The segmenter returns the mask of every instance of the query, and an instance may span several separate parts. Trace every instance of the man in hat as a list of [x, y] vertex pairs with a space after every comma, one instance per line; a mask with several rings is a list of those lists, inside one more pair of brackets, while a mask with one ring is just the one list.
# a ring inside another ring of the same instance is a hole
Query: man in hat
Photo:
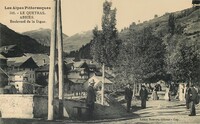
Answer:
[[88, 119], [92, 119], [93, 117], [94, 106], [96, 99], [96, 94], [94, 88], [94, 84], [95, 84], [94, 80], [91, 80], [89, 83], [89, 87], [87, 89], [86, 106], [88, 107]]
[[188, 91], [190, 102], [190, 109], [191, 107], [189, 116], [195, 116], [196, 115], [196, 111], [195, 106], [198, 95], [197, 90], [196, 90], [194, 85], [192, 84]]
[[125, 89], [125, 99], [127, 103], [127, 112], [130, 112], [131, 103], [133, 94], [133, 92], [131, 88], [129, 83], [128, 83], [126, 88]]
[[143, 84], [139, 93], [141, 100], [141, 108], [146, 108], [146, 102], [148, 97], [148, 93], [144, 85]]

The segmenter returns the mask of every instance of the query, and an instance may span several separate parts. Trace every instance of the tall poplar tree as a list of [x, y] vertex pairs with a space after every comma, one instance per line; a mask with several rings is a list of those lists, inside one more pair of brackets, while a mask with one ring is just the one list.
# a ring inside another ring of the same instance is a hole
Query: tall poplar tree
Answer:
[[117, 58], [118, 52], [119, 51], [118, 49], [119, 45], [118, 34], [116, 27], [116, 9], [111, 10], [112, 3], [107, 1], [106, 0], [103, 4], [103, 8], [102, 25], [102, 29], [100, 32], [96, 26], [94, 30], [93, 31], [93, 38], [91, 48], [91, 54], [94, 60], [102, 64], [102, 73], [103, 71], [102, 77], [103, 81], [102, 82], [102, 94], [101, 103], [104, 104], [104, 92], [105, 74], [105, 64], [107, 67], [111, 67], [116, 64], [115, 63]]
[[120, 41], [118, 37], [118, 32], [116, 28], [116, 9], [111, 9], [112, 3], [107, 1], [105, 1], [103, 5], [103, 9], [102, 24], [102, 30], [98, 30], [98, 28], [96, 27], [94, 28], [93, 33], [93, 38], [91, 48], [91, 54], [94, 60], [100, 63], [104, 63], [106, 66], [110, 67], [114, 65], [115, 63], [115, 61], [119, 52], [119, 47]]

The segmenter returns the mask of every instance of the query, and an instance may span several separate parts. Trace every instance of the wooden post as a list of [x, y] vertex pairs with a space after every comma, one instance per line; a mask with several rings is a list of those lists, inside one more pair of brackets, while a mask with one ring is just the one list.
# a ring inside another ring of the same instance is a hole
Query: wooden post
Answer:
[[49, 75], [48, 90], [48, 120], [53, 120], [54, 118], [54, 91], [55, 75], [55, 53], [56, 45], [55, 47], [56, 41], [56, 30], [57, 24], [56, 25], [57, 14], [57, 0], [53, 0], [53, 5], [52, 10], [53, 8], [52, 12], [53, 10], [52, 17], [52, 27], [51, 36], [50, 57]]
[[104, 90], [105, 76], [105, 64], [103, 62], [102, 69], [102, 91], [101, 100], [101, 104], [104, 105]]
[[61, 7], [61, 0], [58, 0], [57, 12], [58, 12], [57, 18], [57, 22], [58, 26], [57, 24], [58, 42], [58, 75], [59, 81], [58, 79], [59, 85], [59, 96], [58, 94], [59, 98], [59, 117], [62, 118], [63, 116], [63, 81], [64, 83], [63, 79], [64, 81], [63, 76], [63, 44], [62, 29], [62, 22]]

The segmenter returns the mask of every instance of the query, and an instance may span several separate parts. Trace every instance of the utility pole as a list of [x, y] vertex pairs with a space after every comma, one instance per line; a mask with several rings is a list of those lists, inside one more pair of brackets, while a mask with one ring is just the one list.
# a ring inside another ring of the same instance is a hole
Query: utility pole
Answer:
[[57, 33], [56, 29], [57, 25], [57, 0], [53, 0], [52, 15], [52, 25], [51, 38], [50, 55], [50, 60], [49, 73], [48, 90], [48, 120], [53, 120], [54, 118], [54, 91], [55, 75], [55, 57], [56, 43], [56, 39]]
[[63, 44], [62, 29], [62, 21], [61, 6], [61, 0], [58, 0], [57, 7], [57, 13], [58, 11], [57, 20], [57, 25], [58, 23], [57, 27], [58, 35], [57, 34], [58, 40], [58, 69], [59, 73], [58, 71], [58, 75], [59, 81], [58, 79], [59, 85], [59, 117], [62, 118], [63, 116], [63, 84], [64, 80], [63, 75]]
[[103, 62], [102, 69], [102, 91], [101, 100], [101, 104], [104, 105], [104, 92], [105, 78], [105, 64]]

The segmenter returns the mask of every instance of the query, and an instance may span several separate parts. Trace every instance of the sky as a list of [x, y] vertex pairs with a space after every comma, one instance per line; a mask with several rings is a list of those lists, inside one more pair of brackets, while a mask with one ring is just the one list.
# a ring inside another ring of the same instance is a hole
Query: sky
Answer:
[[[167, 12], [173, 12], [178, 11], [192, 7], [191, 0], [107, 0], [112, 2], [112, 8], [117, 8], [117, 13], [116, 17], [117, 21], [117, 29], [120, 30], [124, 28], [129, 26], [133, 22], [138, 23], [138, 19], [140, 22], [147, 21], [153, 19], [155, 14], [161, 16]], [[26, 11], [38, 11], [35, 13], [41, 12], [44, 10], [36, 9], [25, 9], [17, 10], [11, 7], [21, 7], [27, 6], [40, 7], [52, 7], [53, 3], [52, 0], [1, 0], [0, 9], [0, 22], [6, 25], [10, 28], [20, 33], [31, 30], [35, 30], [41, 28], [51, 28], [52, 18], [52, 8], [44, 11], [45, 14], [34, 14], [36, 13], [30, 14]], [[62, 17], [63, 33], [67, 34], [68, 36], [85, 31], [92, 30], [96, 26], [101, 27], [101, 21], [103, 9], [103, 2], [106, 0], [62, 0]], [[9, 20], [17, 20], [25, 20], [19, 18], [22, 16], [31, 16], [30, 20], [34, 20], [35, 23], [14, 23]], [[18, 14], [22, 11], [26, 12], [23, 14]], [[45, 21], [45, 23], [37, 23], [40, 21]], [[15, 14], [11, 14], [14, 10]], [[12, 9], [9, 9], [10, 6]], [[38, 22], [36, 23], [36, 19]]]

